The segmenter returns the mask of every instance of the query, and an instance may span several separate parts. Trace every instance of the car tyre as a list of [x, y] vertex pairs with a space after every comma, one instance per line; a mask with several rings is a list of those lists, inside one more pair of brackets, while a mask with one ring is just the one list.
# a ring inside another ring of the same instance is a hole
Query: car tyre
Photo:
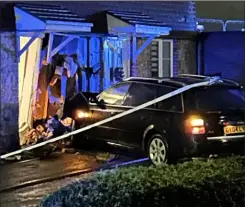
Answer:
[[168, 163], [169, 159], [169, 147], [166, 138], [159, 134], [153, 134], [149, 140], [147, 147], [147, 154], [150, 160], [153, 164], [157, 166], [159, 165]]

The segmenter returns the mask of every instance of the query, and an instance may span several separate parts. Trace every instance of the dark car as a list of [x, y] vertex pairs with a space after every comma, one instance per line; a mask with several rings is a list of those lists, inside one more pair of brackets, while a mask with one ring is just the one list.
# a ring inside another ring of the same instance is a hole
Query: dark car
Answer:
[[[194, 88], [155, 104], [120, 118], [86, 131], [74, 137], [74, 144], [86, 138], [92, 140], [101, 140], [109, 144], [124, 147], [140, 149], [147, 154], [152, 162], [157, 165], [168, 161], [187, 156], [192, 156], [206, 150], [210, 147], [218, 145], [233, 143], [244, 143], [244, 134], [245, 130], [244, 123], [244, 108], [245, 104], [243, 88], [237, 83], [231, 80], [221, 79], [210, 86], [205, 86]], [[79, 104], [76, 105], [73, 117], [75, 120], [75, 128], [77, 129], [108, 118], [117, 114], [138, 106], [170, 92], [193, 83], [197, 83], [208, 80], [211, 77], [192, 75], [181, 75], [177, 77], [157, 79], [147, 78], [130, 78], [113, 86], [99, 94], [96, 98], [90, 100], [86, 109], [79, 108]]]

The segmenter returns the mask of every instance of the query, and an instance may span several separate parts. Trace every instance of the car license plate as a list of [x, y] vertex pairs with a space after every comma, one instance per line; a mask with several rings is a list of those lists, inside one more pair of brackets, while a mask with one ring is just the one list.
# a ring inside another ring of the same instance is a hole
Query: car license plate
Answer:
[[225, 135], [232, 134], [244, 133], [245, 131], [245, 126], [244, 125], [242, 126], [235, 126], [227, 125], [229, 126], [225, 126], [224, 129], [224, 133]]

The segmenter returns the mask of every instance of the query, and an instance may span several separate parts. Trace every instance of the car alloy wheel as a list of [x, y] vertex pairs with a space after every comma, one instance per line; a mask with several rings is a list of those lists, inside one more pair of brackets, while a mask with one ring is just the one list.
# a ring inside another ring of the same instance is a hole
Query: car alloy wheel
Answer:
[[154, 165], [160, 165], [166, 163], [167, 163], [168, 157], [168, 147], [166, 141], [160, 136], [156, 136], [155, 134], [151, 140], [148, 146], [148, 154], [150, 159]]

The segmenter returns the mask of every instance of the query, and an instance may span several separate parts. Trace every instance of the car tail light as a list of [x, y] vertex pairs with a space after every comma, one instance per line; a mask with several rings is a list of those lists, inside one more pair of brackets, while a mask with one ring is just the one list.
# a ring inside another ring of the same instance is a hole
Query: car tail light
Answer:
[[204, 120], [202, 118], [196, 117], [189, 117], [186, 122], [186, 132], [189, 133], [196, 135], [197, 134], [205, 134], [206, 130], [205, 131]]

